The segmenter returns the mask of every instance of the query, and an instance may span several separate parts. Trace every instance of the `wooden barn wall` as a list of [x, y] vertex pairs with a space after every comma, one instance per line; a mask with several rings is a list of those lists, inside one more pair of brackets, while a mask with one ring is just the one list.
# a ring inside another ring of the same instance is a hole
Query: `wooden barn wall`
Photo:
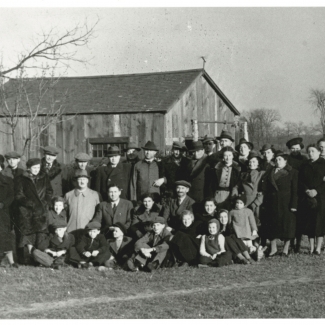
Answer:
[[[181, 140], [185, 137], [192, 137], [192, 129], [191, 120], [196, 119], [199, 121], [225, 121], [223, 120], [234, 121], [234, 113], [229, 109], [203, 76], [197, 78], [170, 110], [166, 115], [165, 124], [166, 144], [171, 145], [173, 141]], [[198, 126], [200, 137], [208, 134], [211, 135], [218, 136], [224, 127], [224, 124], [199, 123]], [[235, 135], [235, 129], [227, 125], [227, 129]]]

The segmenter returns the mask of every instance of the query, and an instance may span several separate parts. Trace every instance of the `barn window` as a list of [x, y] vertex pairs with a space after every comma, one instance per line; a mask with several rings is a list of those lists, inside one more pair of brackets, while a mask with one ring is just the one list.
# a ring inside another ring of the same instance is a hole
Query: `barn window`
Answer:
[[93, 158], [101, 158], [106, 157], [107, 153], [109, 147], [114, 145], [120, 148], [121, 152], [121, 156], [125, 156], [124, 149], [126, 148], [129, 141], [129, 137], [113, 137], [111, 138], [90, 138], [88, 139]]

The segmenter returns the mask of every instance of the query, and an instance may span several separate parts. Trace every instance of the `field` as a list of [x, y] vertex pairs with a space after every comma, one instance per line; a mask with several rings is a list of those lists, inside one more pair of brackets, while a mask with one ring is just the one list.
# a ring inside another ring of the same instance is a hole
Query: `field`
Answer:
[[264, 259], [256, 265], [233, 265], [221, 268], [196, 268], [192, 267], [161, 269], [153, 273], [133, 273], [120, 270], [101, 272], [95, 269], [81, 270], [70, 267], [58, 270], [22, 266], [18, 269], [8, 268], [0, 268], [1, 297], [0, 302], [0, 319], [59, 318], [92, 318], [96, 319], [109, 318], [274, 318], [325, 318], [325, 276], [324, 272], [325, 256], [309, 256], [306, 242], [302, 254], [291, 255], [287, 258], [278, 256], [271, 259]]

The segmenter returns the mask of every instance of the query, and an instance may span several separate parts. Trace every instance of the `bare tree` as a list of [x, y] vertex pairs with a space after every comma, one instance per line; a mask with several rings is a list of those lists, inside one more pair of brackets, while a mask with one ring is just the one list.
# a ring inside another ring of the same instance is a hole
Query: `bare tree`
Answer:
[[313, 108], [314, 110], [314, 114], [318, 116], [320, 120], [320, 122], [322, 129], [323, 135], [325, 135], [325, 90], [313, 89], [310, 90], [309, 102]]

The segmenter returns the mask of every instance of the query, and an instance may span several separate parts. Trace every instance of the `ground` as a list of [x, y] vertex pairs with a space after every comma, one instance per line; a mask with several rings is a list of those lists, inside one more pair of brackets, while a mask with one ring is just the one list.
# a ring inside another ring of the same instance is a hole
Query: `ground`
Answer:
[[0, 268], [0, 284], [2, 289], [0, 295], [0, 319], [23, 318], [141, 318], [324, 318], [325, 292], [325, 276], [323, 272], [325, 261], [325, 255], [317, 256], [309, 256], [307, 244], [305, 240], [302, 254], [291, 255], [287, 258], [278, 256], [271, 259], [265, 259], [255, 265], [233, 265], [221, 268], [196, 268], [192, 267], [165, 269], [158, 270], [154, 273], [135, 273], [119, 270], [115, 271], [101, 272], [95, 269], [85, 270], [70, 268], [55, 270], [38, 267], [22, 266], [18, 269], [8, 268]]

